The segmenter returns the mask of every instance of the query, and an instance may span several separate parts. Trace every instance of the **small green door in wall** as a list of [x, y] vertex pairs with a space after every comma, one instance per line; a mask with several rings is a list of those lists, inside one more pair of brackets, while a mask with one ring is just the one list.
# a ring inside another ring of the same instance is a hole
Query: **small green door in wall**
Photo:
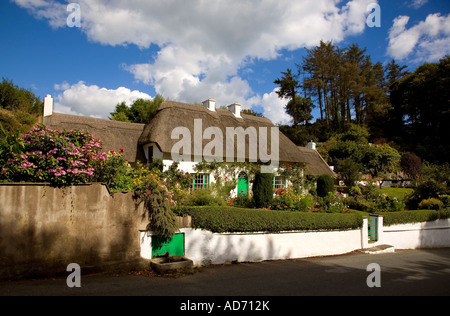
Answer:
[[239, 176], [238, 181], [238, 196], [247, 195], [248, 195], [249, 188], [249, 184], [247, 175], [245, 173], [241, 173]]
[[185, 256], [185, 237], [184, 232], [180, 234], [176, 234], [170, 239], [165, 238], [158, 236], [152, 236], [152, 257], [154, 258], [167, 255], [171, 257], [172, 256]]

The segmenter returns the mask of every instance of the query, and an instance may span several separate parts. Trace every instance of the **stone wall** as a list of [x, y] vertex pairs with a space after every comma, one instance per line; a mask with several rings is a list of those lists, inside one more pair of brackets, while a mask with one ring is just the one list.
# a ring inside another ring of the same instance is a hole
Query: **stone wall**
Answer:
[[100, 184], [76, 186], [59, 189], [44, 185], [24, 184], [2, 184], [0, 188], [0, 279], [4, 278], [65, 273], [68, 264], [75, 263], [86, 269], [106, 266], [120, 263], [131, 265], [140, 261], [140, 230], [145, 230], [146, 224], [143, 207], [134, 200], [132, 193], [119, 193], [111, 195], [106, 187]]

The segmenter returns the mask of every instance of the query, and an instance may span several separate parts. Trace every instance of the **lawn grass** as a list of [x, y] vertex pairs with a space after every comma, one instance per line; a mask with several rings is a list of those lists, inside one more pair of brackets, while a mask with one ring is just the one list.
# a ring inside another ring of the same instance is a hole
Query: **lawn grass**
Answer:
[[407, 195], [412, 193], [414, 190], [415, 189], [407, 188], [397, 188], [387, 187], [383, 187], [381, 191], [382, 194], [386, 194], [388, 196], [392, 198], [394, 198], [394, 197], [400, 200], [404, 200]]

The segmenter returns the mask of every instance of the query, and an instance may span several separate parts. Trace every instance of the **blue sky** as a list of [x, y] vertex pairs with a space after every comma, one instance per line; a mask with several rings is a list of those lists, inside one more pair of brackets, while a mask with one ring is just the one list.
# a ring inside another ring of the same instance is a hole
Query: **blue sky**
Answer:
[[[237, 102], [263, 113], [275, 122], [289, 123], [290, 118], [282, 109], [286, 101], [278, 99], [273, 82], [288, 68], [295, 69], [295, 63], [301, 63], [305, 52], [304, 47], [313, 47], [323, 40], [330, 40], [342, 47], [355, 43], [366, 50], [374, 62], [386, 62], [395, 58], [399, 64], [407, 65], [411, 71], [425, 62], [435, 62], [450, 52], [450, 0], [410, 0], [391, 1], [359, 0], [347, 1], [325, 0], [300, 1], [292, 0], [163, 0], [133, 0], [129, 1], [109, 0], [77, 0], [67, 1], [45, 0], [8, 0], [0, 2], [0, 27], [2, 34], [0, 54], [0, 76], [10, 79], [17, 85], [31, 90], [43, 99], [49, 93], [55, 98], [55, 111], [66, 113], [106, 118], [119, 102], [125, 101], [129, 104], [138, 98], [152, 98], [158, 93], [173, 100], [191, 103], [214, 98], [219, 106]], [[381, 15], [381, 27], [367, 27], [368, 4], [379, 3]], [[69, 27], [67, 5], [72, 2], [79, 4], [80, 27]]]

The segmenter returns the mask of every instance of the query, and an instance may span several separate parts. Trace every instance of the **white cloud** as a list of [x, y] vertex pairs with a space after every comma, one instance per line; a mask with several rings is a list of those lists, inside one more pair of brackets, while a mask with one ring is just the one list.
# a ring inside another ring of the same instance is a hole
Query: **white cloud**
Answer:
[[432, 62], [437, 60], [450, 53], [450, 14], [446, 16], [442, 16], [439, 14], [429, 14], [425, 21], [422, 21], [408, 29], [407, 26], [410, 18], [407, 16], [400, 16], [395, 19], [392, 27], [389, 32], [389, 39], [388, 54], [392, 57], [400, 60], [408, 58], [412, 58], [417, 62], [421, 62], [425, 61]]
[[55, 90], [64, 90], [64, 92], [58, 95], [55, 99], [55, 112], [77, 115], [89, 116], [108, 119], [109, 113], [114, 112], [115, 106], [119, 103], [124, 102], [128, 105], [130, 105], [136, 100], [140, 98], [147, 99], [153, 99], [148, 94], [137, 91], [132, 91], [124, 87], [120, 87], [114, 90], [99, 87], [95, 85], [88, 86], [83, 82], [81, 81], [76, 84], [70, 86], [65, 82], [59, 85], [55, 85]]
[[12, 0], [20, 6], [26, 9], [30, 12], [36, 17], [40, 19], [46, 19], [52, 27], [57, 28], [62, 27], [66, 25], [67, 19], [67, 15], [64, 13], [67, 12], [67, 4], [62, 4], [54, 1], [46, 0]]
[[[277, 58], [281, 49], [293, 50], [318, 45], [321, 40], [339, 42], [347, 36], [362, 33], [366, 27], [367, 7], [376, 0], [354, 0], [343, 3], [336, 0], [312, 0], [302, 1], [280, 0], [216, 0], [212, 1], [196, 0], [185, 1], [175, 0], [132, 0], [128, 1], [114, 0], [77, 0], [81, 7], [81, 15], [82, 21], [80, 30], [86, 34], [90, 41], [112, 46], [121, 45], [135, 45], [145, 50], [155, 43], [160, 49], [156, 57], [146, 63], [125, 65], [125, 69], [134, 75], [135, 79], [154, 86], [157, 93], [171, 99], [186, 102], [199, 102], [211, 97], [224, 105], [236, 102], [247, 104], [255, 95], [247, 81], [239, 77], [238, 72], [252, 61], [259, 59], [269, 60]], [[68, 13], [62, 6], [58, 14], [53, 0], [13, 0], [19, 5], [31, 11], [35, 16], [47, 19], [56, 26], [66, 20]], [[274, 98], [272, 92], [258, 99], [263, 102]], [[270, 109], [266, 102], [266, 108], [270, 113]]]
[[265, 93], [262, 97], [258, 95], [250, 98], [243, 103], [244, 108], [250, 108], [254, 105], [255, 106], [262, 107], [264, 110], [264, 116], [269, 119], [275, 124], [279, 124], [280, 123], [284, 125], [292, 123], [292, 118], [285, 112], [285, 106], [289, 100], [284, 99], [280, 99], [276, 92], [279, 88], [275, 88], [271, 93]]
[[412, 0], [412, 3], [409, 4], [409, 6], [415, 9], [418, 9], [427, 3], [428, 3], [428, 0]]

